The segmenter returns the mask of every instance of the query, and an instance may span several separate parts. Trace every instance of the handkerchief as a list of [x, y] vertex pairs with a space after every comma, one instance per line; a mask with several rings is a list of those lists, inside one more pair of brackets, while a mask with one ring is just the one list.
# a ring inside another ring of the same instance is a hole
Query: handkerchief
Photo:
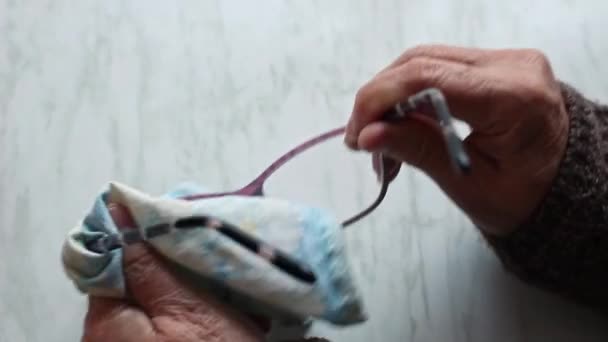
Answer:
[[[331, 214], [323, 209], [275, 198], [244, 196], [227, 196], [189, 201], [179, 198], [187, 195], [201, 192], [201, 188], [191, 184], [185, 184], [163, 196], [153, 196], [120, 183], [112, 182], [96, 197], [91, 210], [68, 234], [62, 250], [62, 260], [66, 273], [80, 291], [91, 295], [109, 297], [126, 297], [121, 248], [100, 252], [89, 248], [95, 241], [119, 233], [106, 206], [110, 202], [121, 204], [129, 210], [145, 242], [174, 264], [194, 276], [188, 278], [198, 286], [216, 292], [219, 298], [247, 312], [267, 315], [279, 319], [303, 319], [314, 318], [340, 325], [348, 325], [365, 321], [366, 314], [349, 266], [342, 226]], [[299, 279], [214, 229], [172, 229], [164, 233], [148, 236], [144, 228], [173, 223], [180, 219], [198, 215], [213, 217], [229, 223], [308, 266], [315, 276], [313, 284]]]

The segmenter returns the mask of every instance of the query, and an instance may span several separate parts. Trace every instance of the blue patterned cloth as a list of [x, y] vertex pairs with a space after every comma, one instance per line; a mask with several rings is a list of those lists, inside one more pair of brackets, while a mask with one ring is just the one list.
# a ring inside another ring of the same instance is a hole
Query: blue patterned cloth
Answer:
[[366, 317], [358, 291], [352, 278], [345, 251], [342, 227], [333, 216], [321, 209], [295, 204], [285, 200], [259, 197], [230, 196], [190, 201], [181, 200], [177, 197], [202, 192], [195, 185], [185, 185], [162, 197], [154, 197], [118, 183], [111, 184], [98, 196], [90, 212], [67, 236], [62, 253], [62, 259], [67, 275], [81, 292], [96, 296], [122, 297], [126, 295], [122, 263], [122, 250], [118, 249], [102, 254], [94, 252], [86, 247], [88, 242], [110, 234], [115, 234], [117, 229], [106, 206], [109, 201], [121, 204], [129, 210], [139, 228], [170, 222], [192, 215], [209, 215], [231, 223], [267, 242], [307, 264], [318, 278], [314, 284], [308, 284], [297, 279], [212, 229], [181, 230], [149, 239], [145, 241], [166, 258], [183, 267], [184, 271], [190, 274], [190, 279], [198, 285], [216, 293], [218, 297], [249, 312], [268, 315], [280, 319], [298, 319], [317, 318], [339, 325], [347, 325], [362, 322]]

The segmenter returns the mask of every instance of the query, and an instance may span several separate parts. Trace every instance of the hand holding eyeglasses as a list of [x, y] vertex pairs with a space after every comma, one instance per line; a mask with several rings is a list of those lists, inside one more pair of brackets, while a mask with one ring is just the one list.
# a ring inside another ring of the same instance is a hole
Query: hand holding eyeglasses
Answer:
[[[528, 218], [544, 196], [556, 174], [567, 140], [568, 120], [559, 86], [548, 61], [541, 53], [533, 50], [489, 50], [436, 46], [422, 46], [407, 51], [358, 91], [344, 141], [351, 147], [374, 152], [381, 152], [419, 168], [431, 177], [470, 217], [485, 232], [493, 234], [507, 234]], [[438, 88], [445, 96], [453, 115], [469, 124], [473, 132], [463, 141], [471, 162], [471, 170], [468, 177], [459, 177], [450, 166], [451, 160], [441, 134], [443, 129], [436, 121], [423, 114], [412, 114], [410, 119], [396, 123], [388, 123], [381, 120], [385, 112], [395, 104], [427, 88]]]

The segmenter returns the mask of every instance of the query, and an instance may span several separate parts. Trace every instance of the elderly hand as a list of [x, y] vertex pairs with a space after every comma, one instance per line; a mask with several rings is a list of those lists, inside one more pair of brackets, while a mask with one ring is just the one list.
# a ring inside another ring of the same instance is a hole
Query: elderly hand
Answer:
[[[117, 300], [91, 297], [89, 309], [86, 319], [83, 341], [90, 342], [104, 342], [108, 341], [125, 342], [137, 341], [142, 342], [180, 341], [185, 342], [212, 342], [227, 341], [251, 342], [263, 340], [262, 330], [245, 317], [222, 305], [209, 296], [187, 287], [166, 268], [163, 261], [144, 245], [125, 247], [123, 260], [127, 284], [132, 296], [132, 301]], [[109, 209], [118, 227], [133, 226], [132, 220], [127, 210], [115, 204], [109, 204]]]
[[[407, 51], [358, 91], [345, 139], [350, 147], [375, 152], [381, 152], [419, 168], [427, 174], [467, 213], [474, 223], [487, 233], [501, 235], [510, 233], [526, 220], [540, 203], [552, 183], [565, 150], [569, 123], [559, 85], [554, 76], [548, 60], [542, 53], [534, 50], [487, 50], [440, 46], [422, 46]], [[436, 87], [443, 91], [454, 116], [468, 123], [472, 131], [465, 141], [465, 147], [471, 158], [472, 170], [470, 175], [461, 177], [453, 172], [436, 122], [427, 116], [417, 115], [399, 124], [390, 124], [379, 121], [382, 113], [397, 103], [428, 87]]]

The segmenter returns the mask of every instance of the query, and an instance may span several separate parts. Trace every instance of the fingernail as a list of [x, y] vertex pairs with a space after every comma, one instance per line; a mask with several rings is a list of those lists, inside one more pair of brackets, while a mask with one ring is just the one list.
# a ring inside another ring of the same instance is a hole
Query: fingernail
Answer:
[[358, 150], [359, 148], [357, 143], [357, 139], [347, 135], [344, 140], [347, 146], [350, 148], [354, 150]]
[[114, 203], [109, 203], [107, 206], [109, 212], [114, 222], [118, 229], [122, 229], [131, 228], [134, 226], [134, 221], [131, 216], [129, 211], [124, 207], [118, 204]]
[[109, 213], [113, 220], [116, 220], [116, 217], [120, 215], [120, 208], [117, 204], [113, 203], [109, 203], [106, 207], [107, 207]]
[[358, 144], [358, 139], [357, 135], [353, 133], [352, 124], [350, 121], [346, 128], [344, 139], [345, 144], [350, 148], [354, 150], [358, 150], [359, 149]]
[[353, 126], [352, 115], [351, 113], [351, 118], [348, 122], [346, 126], [345, 132], [344, 139], [345, 144], [351, 149], [355, 150], [358, 149], [356, 136], [353, 131]]

